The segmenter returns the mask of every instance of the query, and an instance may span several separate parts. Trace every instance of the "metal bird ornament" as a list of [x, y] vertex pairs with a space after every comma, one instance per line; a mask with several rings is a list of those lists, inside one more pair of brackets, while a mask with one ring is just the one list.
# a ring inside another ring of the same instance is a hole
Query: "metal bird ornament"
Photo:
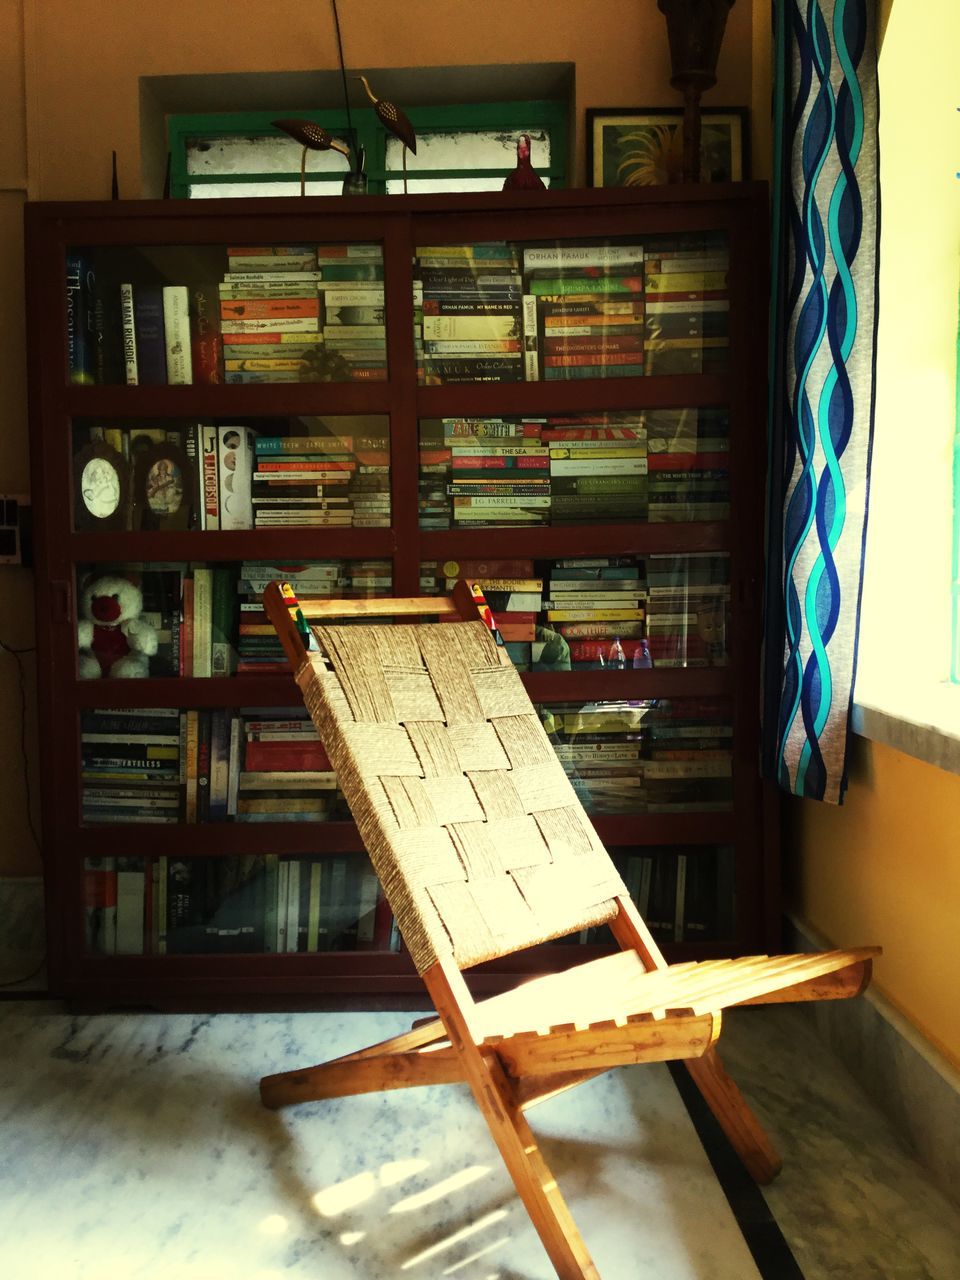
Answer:
[[520, 134], [517, 143], [517, 163], [515, 169], [508, 174], [503, 183], [503, 190], [544, 190], [546, 185], [532, 167], [531, 156], [531, 140], [528, 134]]
[[406, 159], [406, 150], [416, 154], [417, 144], [416, 134], [412, 124], [404, 112], [391, 102], [379, 99], [373, 93], [365, 76], [361, 74], [356, 76], [362, 83], [378, 118], [387, 131], [403, 143], [402, 157], [404, 186], [404, 192], [407, 192]]
[[289, 118], [272, 121], [272, 125], [292, 138], [302, 146], [301, 167], [300, 171], [301, 183], [301, 196], [305, 195], [305, 173], [307, 150], [319, 151], [334, 150], [350, 159], [350, 150], [347, 144], [329, 134], [327, 130], [309, 120], [298, 118]]

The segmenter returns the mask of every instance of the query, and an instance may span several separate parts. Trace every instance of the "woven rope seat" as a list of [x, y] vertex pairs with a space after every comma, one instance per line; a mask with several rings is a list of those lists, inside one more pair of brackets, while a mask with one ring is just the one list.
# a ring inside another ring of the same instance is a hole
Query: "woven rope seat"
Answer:
[[[297, 601], [289, 587], [273, 582], [263, 598], [404, 940], [438, 1014], [387, 1041], [317, 1066], [263, 1078], [260, 1096], [268, 1107], [385, 1089], [464, 1081], [469, 1085], [560, 1279], [581, 1280], [599, 1275], [524, 1116], [532, 1105], [616, 1065], [681, 1059], [746, 1167], [762, 1183], [776, 1175], [781, 1161], [715, 1052], [723, 1008], [739, 1004], [848, 997], [865, 988], [876, 947], [783, 956], [755, 956], [667, 965], [574, 791], [516, 671], [478, 612], [474, 591], [461, 582], [449, 599], [345, 601]], [[618, 948], [560, 973], [546, 973], [483, 1001], [474, 1001], [461, 970], [600, 923], [608, 924]], [[324, 618], [373, 612], [382, 616], [441, 616], [438, 622], [328, 624]]]

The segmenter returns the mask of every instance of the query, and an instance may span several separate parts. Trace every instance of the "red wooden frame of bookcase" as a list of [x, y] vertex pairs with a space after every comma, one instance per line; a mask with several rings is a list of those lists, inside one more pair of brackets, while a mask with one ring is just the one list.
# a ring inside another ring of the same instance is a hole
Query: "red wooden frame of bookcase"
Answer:
[[[376, 951], [313, 954], [98, 957], [82, 952], [83, 858], [125, 854], [239, 855], [266, 851], [296, 855], [361, 849], [352, 823], [84, 827], [80, 822], [79, 711], [86, 707], [299, 705], [300, 694], [291, 676], [80, 681], [76, 678], [75, 565], [100, 561], [234, 561], [379, 556], [394, 562], [393, 595], [417, 595], [420, 561], [477, 555], [545, 558], [612, 553], [730, 551], [732, 605], [731, 666], [710, 669], [524, 674], [523, 679], [534, 701], [722, 695], [733, 700], [735, 757], [733, 812], [596, 816], [594, 825], [608, 846], [732, 842], [736, 847], [737, 952], [767, 949], [776, 943], [777, 895], [775, 800], [758, 778], [758, 699], [761, 623], [767, 267], [767, 203], [764, 183], [417, 197], [28, 204], [26, 208], [27, 313], [42, 751], [42, 791], [51, 989], [78, 1004], [152, 1003], [164, 1007], [307, 1003], [319, 997], [420, 993], [406, 956]], [[322, 241], [382, 241], [384, 254], [389, 381], [364, 383], [186, 386], [72, 386], [66, 377], [65, 255], [69, 246], [206, 245]], [[415, 245], [493, 240], [558, 240], [706, 231], [725, 232], [730, 244], [730, 350], [727, 374], [552, 382], [418, 386], [410, 318]], [[296, 551], [286, 530], [101, 533], [73, 531], [70, 429], [73, 418], [188, 418], [311, 414], [389, 414], [393, 525], [386, 529], [295, 531]], [[418, 523], [418, 421], [449, 416], [576, 414], [593, 409], [728, 406], [732, 456], [729, 522], [555, 527], [421, 530]], [[508, 973], [560, 968], [584, 957], [584, 948], [552, 945], [486, 967], [472, 977], [478, 994], [499, 989]], [[682, 948], [690, 958], [721, 954], [724, 947], [696, 943]]]

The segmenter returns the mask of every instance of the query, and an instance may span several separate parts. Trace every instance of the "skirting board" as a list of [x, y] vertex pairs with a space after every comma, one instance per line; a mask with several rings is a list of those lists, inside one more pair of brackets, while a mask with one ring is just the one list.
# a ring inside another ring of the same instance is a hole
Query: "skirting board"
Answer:
[[[960, 1145], [956, 1142], [960, 1127], [960, 1073], [881, 995], [870, 986], [862, 997], [853, 1001], [826, 1001], [797, 1006], [816, 1021], [817, 1031], [899, 1132], [907, 1145], [948, 1198], [960, 1204]], [[787, 916], [787, 947], [798, 950], [818, 950], [830, 945], [805, 922]]]

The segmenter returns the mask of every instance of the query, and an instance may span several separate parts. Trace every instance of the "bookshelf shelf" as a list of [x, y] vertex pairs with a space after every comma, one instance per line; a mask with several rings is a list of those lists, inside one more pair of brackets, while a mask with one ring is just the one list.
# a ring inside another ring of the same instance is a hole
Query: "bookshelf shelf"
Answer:
[[[417, 595], [442, 592], [451, 573], [485, 579], [504, 637], [599, 833], [647, 909], [669, 956], [692, 958], [774, 948], [777, 851], [772, 801], [757, 775], [764, 448], [766, 191], [759, 185], [348, 199], [29, 205], [26, 214], [31, 438], [36, 519], [37, 605], [51, 983], [75, 1005], [180, 1007], [303, 1006], [328, 997], [411, 995], [419, 989], [299, 697], [258, 616], [262, 581], [286, 575], [308, 594]], [[102, 572], [135, 576], [159, 647], [143, 679], [78, 679], [77, 625], [84, 587]], [[515, 975], [564, 966], [605, 944], [592, 936], [560, 941], [476, 971], [475, 989], [492, 992]], [[190, 381], [168, 385], [184, 371], [176, 341], [190, 345]], [[609, 665], [622, 636], [627, 669]], [[159, 458], [168, 469], [162, 486], [149, 468]]]

